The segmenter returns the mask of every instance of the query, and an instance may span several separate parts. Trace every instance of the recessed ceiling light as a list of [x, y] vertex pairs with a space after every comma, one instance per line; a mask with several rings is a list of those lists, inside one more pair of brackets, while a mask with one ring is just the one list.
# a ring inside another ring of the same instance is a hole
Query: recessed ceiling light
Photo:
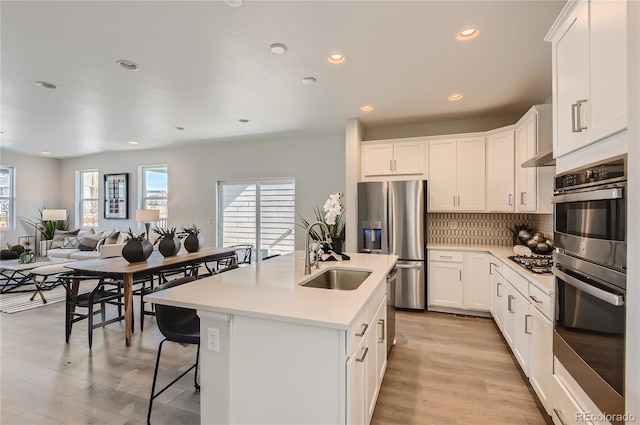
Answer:
[[42, 151], [41, 154], [44, 155], [51, 155], [51, 152], [47, 151]]
[[474, 28], [468, 28], [458, 32], [456, 36], [458, 40], [469, 40], [475, 38], [479, 35], [479, 33], [478, 29]]
[[35, 83], [41, 87], [49, 89], [55, 89], [58, 87], [54, 84], [49, 82], [43, 81], [38, 81]]
[[251, 120], [247, 119], [239, 119], [238, 121], [241, 123], [247, 123]]
[[179, 131], [185, 130], [185, 128], [180, 126], [176, 126], [175, 129], [177, 130], [181, 130]]
[[138, 145], [138, 142], [136, 141], [129, 141], [128, 144], [133, 145]]
[[287, 46], [283, 44], [279, 43], [275, 43], [270, 46], [270, 51], [275, 54], [284, 54], [287, 50]]
[[457, 101], [463, 99], [464, 96], [462, 94], [458, 93], [455, 93], [451, 95], [447, 98], [451, 101]]
[[341, 54], [333, 54], [328, 57], [328, 62], [332, 64], [338, 64], [343, 63], [346, 59], [347, 58], [343, 55]]
[[316, 83], [316, 78], [312, 77], [305, 77], [302, 79], [302, 83], [306, 85], [312, 85]]
[[123, 69], [130, 71], [135, 71], [139, 70], [139, 66], [135, 63], [131, 61], [125, 60], [119, 60], [115, 62]]
[[224, 0], [224, 2], [228, 5], [232, 7], [238, 7], [243, 5], [243, 0]]
[[365, 105], [360, 108], [360, 109], [365, 112], [369, 112], [374, 110], [374, 107], [370, 105]]

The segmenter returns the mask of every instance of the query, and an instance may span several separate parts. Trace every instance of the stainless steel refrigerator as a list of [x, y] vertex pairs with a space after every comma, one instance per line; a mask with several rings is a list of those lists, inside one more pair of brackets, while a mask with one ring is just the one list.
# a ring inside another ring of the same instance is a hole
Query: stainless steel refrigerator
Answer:
[[427, 181], [390, 181], [388, 182], [367, 182], [358, 184], [358, 251], [375, 254], [398, 254], [397, 272], [394, 306], [400, 308], [425, 310], [426, 305], [426, 238], [427, 226], [426, 217]]

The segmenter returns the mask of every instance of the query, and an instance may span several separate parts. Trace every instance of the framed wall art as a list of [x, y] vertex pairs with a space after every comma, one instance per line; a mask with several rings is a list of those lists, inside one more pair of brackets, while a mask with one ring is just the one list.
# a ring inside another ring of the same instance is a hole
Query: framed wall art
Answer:
[[104, 192], [105, 196], [104, 215], [104, 219], [128, 219], [128, 173], [123, 173], [119, 174], [104, 174]]

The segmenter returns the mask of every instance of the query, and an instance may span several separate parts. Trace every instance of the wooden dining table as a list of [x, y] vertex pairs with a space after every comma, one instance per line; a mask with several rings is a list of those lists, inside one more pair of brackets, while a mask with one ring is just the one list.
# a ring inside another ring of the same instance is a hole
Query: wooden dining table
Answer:
[[[125, 312], [125, 340], [126, 346], [130, 346], [131, 342], [133, 313], [132, 290], [134, 276], [144, 276], [162, 272], [164, 270], [214, 261], [226, 258], [236, 258], [236, 248], [204, 247], [200, 251], [191, 253], [181, 251], [176, 256], [164, 257], [155, 250], [146, 261], [130, 263], [122, 257], [117, 257], [79, 261], [65, 264], [65, 267], [72, 269], [76, 275], [104, 276], [123, 280]], [[79, 285], [79, 281], [73, 281], [72, 290], [77, 293]]]

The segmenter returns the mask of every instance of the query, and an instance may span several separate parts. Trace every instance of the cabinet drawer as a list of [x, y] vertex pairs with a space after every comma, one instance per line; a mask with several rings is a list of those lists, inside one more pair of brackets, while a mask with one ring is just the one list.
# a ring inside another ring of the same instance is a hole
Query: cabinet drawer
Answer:
[[386, 285], [381, 285], [380, 291], [378, 288], [370, 300], [359, 313], [357, 318], [347, 332], [346, 351], [346, 356], [351, 356], [354, 350], [363, 339], [366, 333], [371, 332], [375, 332], [375, 323], [373, 326], [371, 323], [382, 301], [386, 303], [385, 291], [386, 289]]
[[501, 276], [504, 276], [503, 271], [503, 263], [495, 257], [491, 257], [490, 260], [490, 275], [497, 274]]
[[463, 251], [451, 251], [433, 250], [429, 250], [429, 259], [432, 261], [460, 262], [463, 262]]
[[553, 404], [552, 419], [555, 425], [567, 425], [588, 424], [593, 425], [593, 423], [585, 419], [578, 421], [578, 413], [583, 414], [583, 409], [580, 408], [578, 404], [558, 378], [554, 375], [552, 382], [552, 398]]
[[539, 287], [529, 282], [529, 299], [534, 306], [541, 312], [550, 320], [552, 319], [553, 315], [553, 306], [551, 296], [543, 291]]
[[503, 277], [507, 280], [523, 295], [528, 299], [528, 291], [529, 281], [517, 272], [511, 268], [506, 265], [503, 269]]

